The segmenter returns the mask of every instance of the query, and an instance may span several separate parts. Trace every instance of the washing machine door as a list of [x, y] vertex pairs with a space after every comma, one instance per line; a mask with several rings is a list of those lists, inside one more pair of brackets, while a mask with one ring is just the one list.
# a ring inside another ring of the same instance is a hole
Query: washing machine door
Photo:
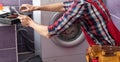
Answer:
[[[55, 44], [63, 47], [73, 47], [78, 45], [83, 42], [85, 38], [83, 32], [81, 30], [81, 26], [79, 22], [76, 22], [73, 24], [63, 32], [56, 36], [53, 36], [51, 39]], [[50, 24], [52, 24], [64, 14], [62, 13], [57, 12], [57, 13], [54, 14], [50, 22]]]

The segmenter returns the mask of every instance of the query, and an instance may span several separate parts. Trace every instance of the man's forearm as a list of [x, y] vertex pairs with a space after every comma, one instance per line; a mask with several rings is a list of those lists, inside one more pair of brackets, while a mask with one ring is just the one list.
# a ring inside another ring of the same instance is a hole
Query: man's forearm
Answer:
[[56, 4], [52, 4], [40, 6], [34, 6], [34, 10], [39, 10], [46, 11], [59, 12], [64, 12], [65, 11], [64, 4], [62, 3], [54, 3]]
[[30, 21], [29, 26], [31, 27], [41, 35], [47, 38], [51, 38], [50, 37], [48, 30], [48, 26], [42, 25], [38, 25], [40, 24], [35, 23], [32, 21]]

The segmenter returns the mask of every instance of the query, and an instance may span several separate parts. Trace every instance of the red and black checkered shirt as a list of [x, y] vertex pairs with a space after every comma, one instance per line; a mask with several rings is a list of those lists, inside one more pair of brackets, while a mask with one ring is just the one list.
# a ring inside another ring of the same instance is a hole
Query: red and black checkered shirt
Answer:
[[[115, 43], [114, 39], [113, 39], [108, 31], [107, 26], [106, 28], [106, 23], [107, 23], [101, 14], [96, 8], [95, 6], [90, 3], [86, 1], [76, 0], [72, 0], [74, 1], [65, 1], [64, 3], [64, 7], [66, 10], [66, 11], [61, 18], [60, 18], [53, 24], [48, 27], [48, 28], [50, 35], [57, 35], [59, 34], [66, 29], [75, 21], [80, 21], [82, 26], [88, 34], [90, 37], [90, 38], [94, 40], [93, 42], [97, 43], [95, 44], [103, 45], [107, 44], [111, 45], [115, 45]], [[108, 15], [108, 17], [110, 17], [104, 8], [100, 3], [99, 1], [95, 1], [106, 15]], [[75, 20], [78, 19], [80, 20]]]

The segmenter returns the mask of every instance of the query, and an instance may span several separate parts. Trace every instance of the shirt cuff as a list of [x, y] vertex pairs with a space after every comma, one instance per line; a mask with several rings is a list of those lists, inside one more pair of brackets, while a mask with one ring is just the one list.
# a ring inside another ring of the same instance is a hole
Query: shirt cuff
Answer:
[[73, 3], [73, 1], [67, 1], [63, 2], [65, 10], [67, 11]]
[[51, 37], [55, 35], [56, 35], [54, 31], [54, 29], [53, 25], [49, 25], [48, 28], [49, 36]]

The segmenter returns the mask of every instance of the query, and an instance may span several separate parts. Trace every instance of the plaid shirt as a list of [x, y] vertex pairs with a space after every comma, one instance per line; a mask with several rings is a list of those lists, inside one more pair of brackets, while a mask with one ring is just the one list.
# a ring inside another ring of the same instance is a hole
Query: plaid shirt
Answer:
[[[59, 34], [69, 27], [74, 21], [79, 21], [75, 19], [79, 19], [81, 23], [82, 26], [91, 38], [92, 39], [93, 39], [96, 44], [103, 45], [109, 44], [110, 45], [115, 45], [115, 43], [114, 39], [113, 39], [108, 31], [107, 26], [106, 28], [106, 23], [107, 23], [103, 17], [97, 9], [90, 3], [86, 1], [76, 0], [72, 0], [74, 1], [65, 1], [64, 3], [64, 7], [66, 10], [66, 11], [61, 18], [60, 18], [53, 24], [48, 27], [48, 28], [50, 35], [57, 35]], [[99, 1], [96, 1], [100, 8], [102, 8], [102, 9], [108, 16], [109, 17], [110, 17], [107, 13], [104, 8], [100, 3]]]

